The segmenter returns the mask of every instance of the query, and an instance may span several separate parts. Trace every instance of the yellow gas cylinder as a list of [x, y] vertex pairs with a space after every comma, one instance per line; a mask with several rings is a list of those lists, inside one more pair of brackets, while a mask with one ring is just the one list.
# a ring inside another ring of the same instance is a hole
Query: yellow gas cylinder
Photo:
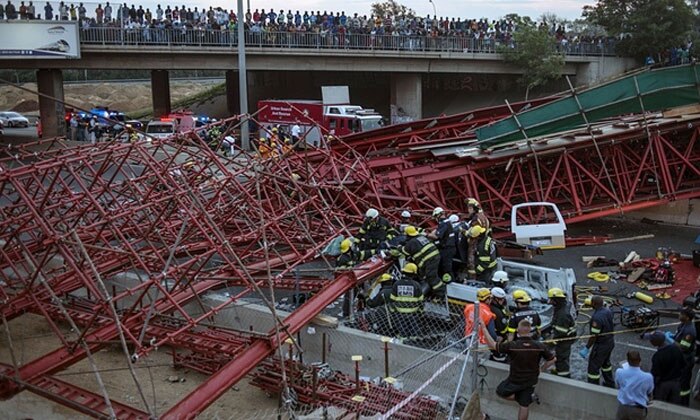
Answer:
[[652, 304], [654, 300], [653, 297], [650, 296], [641, 292], [636, 292], [634, 295], [634, 297], [643, 302], [648, 304]]

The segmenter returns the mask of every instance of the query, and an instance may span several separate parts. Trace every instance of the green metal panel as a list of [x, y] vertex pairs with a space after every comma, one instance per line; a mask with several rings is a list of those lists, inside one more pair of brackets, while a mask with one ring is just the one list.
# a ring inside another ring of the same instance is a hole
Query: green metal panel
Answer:
[[[700, 95], [698, 89], [698, 67], [694, 64], [647, 71], [624, 77], [577, 93], [577, 98], [590, 123], [618, 115], [642, 112], [640, 96], [646, 111], [657, 111], [673, 107], [691, 104], [700, 102]], [[576, 128], [586, 124], [574, 96], [570, 95], [563, 98], [516, 115], [518, 120], [513, 116], [477, 130], [478, 143], [481, 148], [486, 148], [526, 138], [516, 123], [520, 122], [528, 138], [551, 134]]]

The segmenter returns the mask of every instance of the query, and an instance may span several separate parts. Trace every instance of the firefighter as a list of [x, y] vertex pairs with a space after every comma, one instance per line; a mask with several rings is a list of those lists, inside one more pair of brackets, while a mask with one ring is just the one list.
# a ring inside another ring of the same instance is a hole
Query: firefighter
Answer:
[[474, 279], [476, 277], [474, 256], [477, 241], [469, 235], [469, 230], [475, 226], [479, 226], [490, 234], [490, 222], [481, 208], [480, 204], [475, 198], [467, 198], [465, 201], [467, 205], [468, 216], [467, 219], [463, 225], [462, 232], [466, 240], [466, 251], [468, 275], [469, 279]]
[[266, 159], [271, 156], [270, 155], [271, 153], [271, 149], [265, 137], [260, 137], [259, 142], [258, 150], [261, 158]]
[[418, 322], [417, 315], [423, 312], [424, 297], [421, 285], [417, 280], [418, 266], [413, 263], [407, 263], [402, 270], [402, 276], [394, 282], [390, 295], [391, 306], [390, 308], [392, 321], [397, 329], [399, 337], [404, 338], [408, 338], [414, 335]]
[[408, 257], [417, 266], [418, 272], [418, 277], [424, 284], [424, 293], [429, 293], [435, 297], [439, 298], [444, 296], [445, 290], [445, 285], [438, 276], [438, 271], [440, 259], [440, 253], [436, 246], [426, 237], [419, 234], [416, 228], [412, 226], [408, 226], [405, 230], [408, 239], [404, 246], [399, 247], [399, 251]]
[[477, 225], [471, 227], [469, 233], [470, 239], [475, 240], [474, 254], [472, 257], [475, 262], [474, 270], [476, 274], [476, 279], [480, 281], [486, 282], [490, 281], [497, 264], [497, 250], [495, 242], [482, 226]]
[[[491, 291], [487, 288], [479, 288], [477, 291], [477, 299], [479, 302], [479, 318], [487, 327], [488, 333], [495, 339], [497, 335], [495, 327], [495, 316], [489, 306], [492, 298]], [[465, 305], [464, 313], [465, 321], [465, 336], [470, 335], [474, 330], [474, 316], [475, 304], [471, 303]], [[479, 344], [487, 344], [486, 338], [484, 336], [483, 330], [479, 330]]]
[[499, 287], [504, 290], [506, 290], [509, 279], [507, 272], [500, 270], [495, 272], [494, 273], [491, 279], [491, 283], [492, 283], [494, 287]]
[[359, 248], [362, 250], [375, 250], [379, 248], [382, 243], [393, 238], [398, 233], [384, 217], [380, 216], [378, 210], [371, 208], [366, 212], [364, 221], [358, 233], [359, 243]]
[[679, 315], [680, 324], [672, 337], [674, 342], [678, 345], [682, 352], [685, 363], [685, 367], [680, 379], [680, 397], [682, 405], [689, 406], [689, 402], [690, 398], [692, 373], [695, 362], [695, 344], [697, 336], [697, 332], [693, 323], [694, 317], [694, 311], [689, 308], [683, 308]]
[[[340, 254], [336, 259], [336, 269], [351, 269], [356, 265], [370, 258], [375, 252], [371, 250], [359, 250], [351, 239], [344, 239], [340, 245]], [[350, 310], [353, 303], [353, 294], [351, 291], [347, 291], [344, 296], [342, 308], [342, 313], [344, 317], [348, 317], [351, 312]], [[359, 297], [359, 288], [356, 288], [352, 291]]]
[[507, 330], [508, 334], [508, 340], [511, 341], [515, 339], [515, 335], [519, 322], [523, 319], [528, 319], [533, 328], [532, 337], [535, 339], [539, 339], [540, 335], [541, 319], [537, 311], [530, 307], [531, 297], [526, 291], [520, 289], [513, 291], [513, 299], [516, 304], [516, 309], [513, 313], [508, 322], [508, 326]]
[[613, 314], [604, 304], [603, 297], [596, 295], [591, 298], [591, 306], [595, 309], [589, 324], [591, 337], [588, 340], [586, 346], [579, 351], [579, 355], [584, 359], [588, 358], [588, 383], [599, 384], [602, 370], [604, 386], [614, 388], [614, 384], [612, 368], [610, 357], [614, 348], [614, 336], [611, 334], [614, 329]]
[[395, 279], [390, 273], [385, 273], [378, 277], [370, 288], [368, 295], [369, 297], [366, 302], [366, 304], [369, 308], [373, 308], [385, 305], [390, 302], [390, 297]]
[[555, 340], [554, 349], [557, 359], [553, 373], [562, 377], [570, 378], [569, 361], [572, 346], [575, 340], [577, 331], [576, 328], [575, 320], [571, 313], [571, 304], [567, 301], [565, 292], [559, 288], [551, 288], [548, 292], [548, 296], [554, 309], [554, 313], [552, 319], [552, 338]]
[[218, 149], [221, 136], [221, 132], [219, 127], [217, 126], [213, 126], [215, 127], [211, 127], [207, 134], [208, 143], [209, 147], [213, 150], [217, 150]]
[[434, 240], [437, 247], [440, 253], [440, 264], [438, 274], [446, 284], [452, 281], [455, 276], [452, 268], [453, 262], [456, 252], [455, 234], [451, 223], [445, 216], [444, 210], [440, 207], [436, 207], [433, 211], [432, 215], [438, 223], [437, 229], [429, 235], [429, 238]]
[[[506, 293], [501, 287], [493, 287], [491, 290], [491, 295], [490, 308], [495, 317], [494, 320], [494, 325], [497, 341], [505, 341], [507, 337], [509, 312], [507, 306]], [[506, 356], [493, 350], [490, 357], [492, 361], [506, 362]]]

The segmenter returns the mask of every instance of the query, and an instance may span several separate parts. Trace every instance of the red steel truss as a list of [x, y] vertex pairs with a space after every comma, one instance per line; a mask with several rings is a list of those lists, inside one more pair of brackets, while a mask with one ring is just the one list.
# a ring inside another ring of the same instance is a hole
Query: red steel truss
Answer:
[[[480, 150], [474, 143], [473, 129], [511, 112], [503, 106], [457, 116], [426, 120], [332, 141], [332, 147], [264, 159], [254, 154], [224, 157], [221, 148], [212, 149], [196, 133], [166, 141], [78, 145], [57, 138], [5, 149], [0, 157], [0, 309], [3, 324], [28, 312], [43, 316], [62, 344], [53, 351], [20, 366], [0, 364], [0, 395], [6, 399], [25, 389], [95, 417], [143, 418], [148, 417], [190, 417], [202, 411], [345, 291], [385, 269], [385, 262], [373, 261], [330, 279], [299, 275], [298, 266], [313, 260], [324, 262], [321, 252], [336, 235], [349, 234], [370, 205], [394, 220], [402, 209], [410, 208], [425, 216], [437, 205], [455, 212], [464, 211], [464, 197], [476, 196], [496, 225], [506, 231], [512, 206], [527, 201], [555, 202], [570, 223], [700, 195], [700, 148], [697, 144], [700, 116], [664, 117], [660, 115], [634, 116], [600, 124], [590, 128], [507, 145], [493, 150]], [[119, 342], [131, 364], [162, 346], [172, 347], [176, 361], [213, 374], [195, 390], [161, 414], [143, 400], [144, 411], [112, 400], [104, 393], [86, 390], [55, 378], [54, 374], [115, 342]], [[264, 335], [209, 325], [208, 320], [223, 308], [249, 296], [264, 296], [260, 289], [314, 291], [314, 297]], [[229, 298], [214, 307], [204, 307], [199, 297], [210, 290], [227, 288]], [[221, 121], [224, 135], [235, 132], [237, 117]], [[200, 305], [197, 315], [191, 315], [185, 305]]]

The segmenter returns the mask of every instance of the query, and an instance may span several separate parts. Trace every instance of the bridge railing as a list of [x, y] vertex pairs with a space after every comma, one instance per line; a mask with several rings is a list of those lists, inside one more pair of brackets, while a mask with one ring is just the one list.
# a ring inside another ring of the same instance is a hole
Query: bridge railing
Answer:
[[[254, 48], [324, 49], [341, 50], [363, 50], [427, 52], [476, 53], [496, 53], [500, 45], [517, 48], [513, 42], [506, 43], [493, 39], [479, 39], [468, 36], [418, 36], [335, 33], [325, 32], [246, 32], [245, 37], [246, 46]], [[83, 45], [177, 46], [191, 46], [232, 48], [237, 46], [238, 39], [236, 31], [194, 29], [110, 28], [81, 28], [80, 37]], [[596, 56], [603, 55], [614, 55], [614, 45], [610, 43], [596, 42], [571, 42], [563, 41], [554, 45], [557, 51], [570, 55]]]

